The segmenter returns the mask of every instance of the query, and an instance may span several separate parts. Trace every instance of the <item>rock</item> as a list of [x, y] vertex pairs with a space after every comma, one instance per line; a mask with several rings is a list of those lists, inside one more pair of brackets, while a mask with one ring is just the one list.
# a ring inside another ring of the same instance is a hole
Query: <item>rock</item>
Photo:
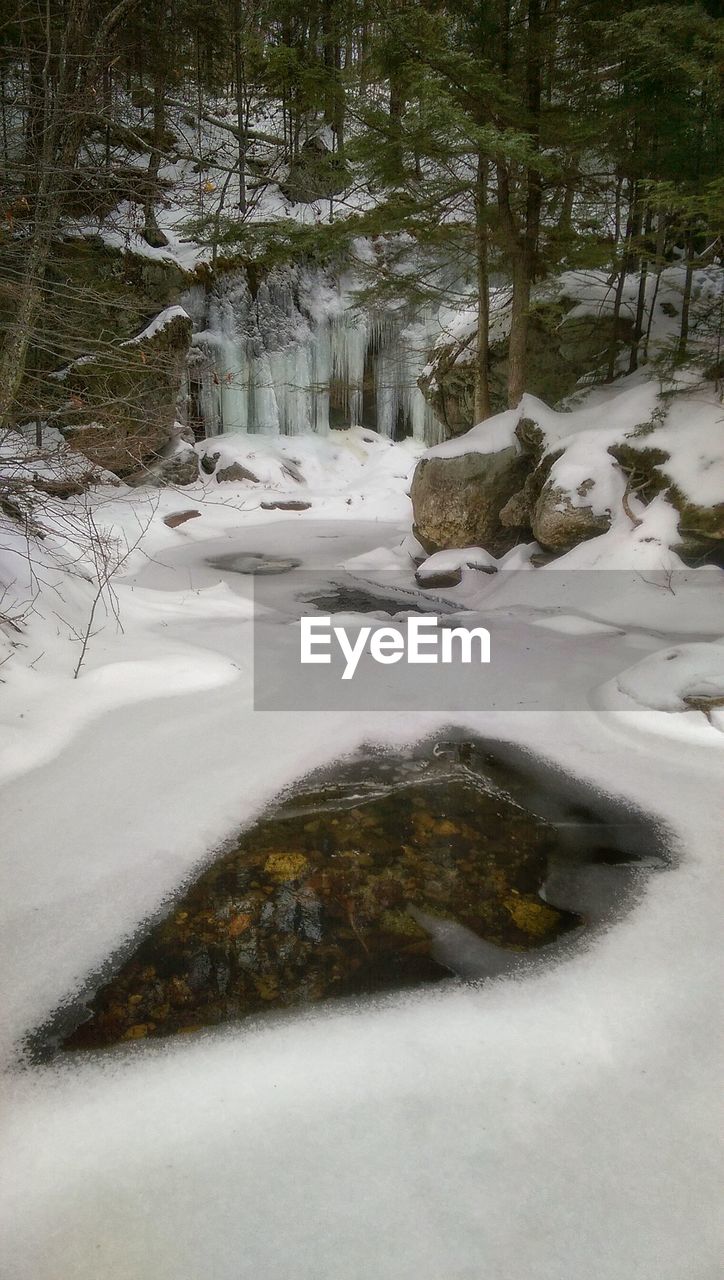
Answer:
[[277, 501], [262, 501], [260, 505], [262, 510], [301, 511], [311, 509], [312, 503], [298, 500], [279, 500]]
[[530, 528], [530, 512], [525, 488], [522, 488], [510, 498], [500, 512], [500, 521], [503, 527], [513, 529], [525, 529]]
[[[84, 454], [91, 462], [133, 482], [140, 469], [149, 468], [160, 459], [170, 439], [175, 439], [176, 410], [184, 375], [186, 356], [191, 341], [191, 320], [178, 306], [164, 313], [135, 339], [114, 347], [107, 357], [101, 355], [78, 360], [68, 367], [59, 383], [64, 402], [53, 420], [71, 446]], [[179, 473], [169, 483], [189, 483], [191, 463], [187, 455], [184, 468], [186, 480]]]
[[630, 492], [635, 494], [647, 502], [660, 493], [665, 493], [668, 500], [679, 513], [679, 533], [682, 541], [675, 548], [685, 561], [696, 563], [708, 561], [724, 566], [724, 502], [709, 506], [696, 504], [672, 481], [666, 470], [670, 455], [662, 448], [644, 444], [645, 436], [639, 437], [640, 442], [633, 433], [629, 441], [613, 445], [609, 451], [618, 462], [628, 478]]
[[173, 442], [151, 466], [141, 469], [126, 478], [126, 483], [133, 487], [140, 487], [146, 485], [155, 485], [159, 487], [189, 485], [199, 480], [198, 457], [194, 449], [186, 443], [178, 440]]
[[194, 483], [199, 479], [198, 458], [194, 449], [190, 446], [176, 448], [172, 455], [162, 459], [156, 466], [156, 472], [164, 485], [177, 485], [182, 486]]
[[290, 557], [281, 557], [250, 552], [235, 552], [209, 558], [207, 562], [210, 566], [219, 569], [223, 572], [234, 572], [247, 575], [257, 575], [262, 576], [286, 573], [300, 566], [300, 561]]
[[164, 517], [164, 524], [170, 528], [176, 528], [188, 521], [200, 517], [201, 513], [198, 510], [192, 509], [172, 513]]
[[501, 524], [500, 513], [524, 482], [527, 465], [525, 457], [515, 445], [487, 454], [472, 451], [456, 456], [423, 456], [416, 468], [411, 487], [415, 536], [428, 552], [470, 546], [482, 546], [496, 558], [508, 551], [516, 540], [514, 532]]
[[425, 572], [424, 567], [416, 571], [415, 578], [419, 585], [428, 588], [448, 588], [460, 585], [463, 571], [462, 566], [454, 569]]
[[[611, 317], [602, 316], [566, 317], [576, 304], [564, 296], [535, 305], [531, 311], [528, 347], [526, 390], [554, 407], [572, 394], [583, 375], [590, 381], [605, 377], [612, 327]], [[473, 425], [476, 333], [474, 331], [461, 340], [442, 344], [434, 350], [430, 362], [418, 383], [426, 399], [450, 436], [462, 434]], [[489, 350], [492, 404], [495, 413], [507, 407], [507, 338], [501, 342], [492, 343]], [[622, 345], [629, 340], [632, 326], [630, 320], [622, 317], [616, 341]]]
[[462, 580], [462, 575], [465, 570], [472, 570], [494, 575], [498, 570], [493, 558], [487, 551], [480, 547], [469, 547], [459, 550], [441, 551], [430, 556], [417, 569], [415, 576], [417, 583], [426, 588], [452, 587], [459, 585]]
[[215, 471], [217, 481], [222, 482], [230, 482], [247, 481], [253, 483], [259, 483], [258, 478], [238, 462], [234, 462]]
[[[596, 514], [589, 505], [574, 505], [570, 493], [548, 480], [543, 487], [534, 508], [531, 521], [533, 534], [542, 547], [550, 551], [563, 553], [579, 543], [607, 532], [611, 523], [611, 513]], [[585, 496], [585, 485], [578, 491], [581, 497]]]
[[220, 455], [217, 451], [216, 453], [201, 453], [199, 462], [200, 470], [207, 475], [213, 475], [220, 459]]
[[668, 491], [668, 497], [679, 513], [679, 533], [682, 540], [676, 551], [687, 561], [700, 563], [706, 560], [724, 567], [724, 502], [708, 507], [691, 503], [676, 485], [671, 485]]
[[484, 956], [484, 974], [514, 953], [550, 944], [580, 922], [578, 917], [539, 898], [559, 842], [555, 828], [500, 791], [475, 785], [466, 768], [450, 768], [445, 776], [413, 782], [408, 775], [390, 789], [390, 775], [366, 797], [358, 782], [338, 789], [343, 804], [331, 807], [325, 790], [298, 794], [295, 812], [281, 810], [261, 820], [185, 889], [182, 901], [153, 927], [105, 986], [96, 992], [81, 1023], [65, 1038], [64, 1047], [78, 1049], [174, 1034], [338, 996], [409, 987], [449, 978], [452, 967], [436, 960], [429, 922], [451, 921], [496, 948]]

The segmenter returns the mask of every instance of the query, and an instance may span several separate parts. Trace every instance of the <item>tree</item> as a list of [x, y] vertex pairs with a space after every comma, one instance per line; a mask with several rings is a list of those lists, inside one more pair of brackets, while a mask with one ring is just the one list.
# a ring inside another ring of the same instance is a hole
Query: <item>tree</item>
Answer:
[[0, 357], [0, 429], [9, 425], [17, 393], [24, 375], [26, 358], [42, 299], [42, 285], [53, 235], [57, 229], [70, 176], [74, 169], [87, 120], [94, 107], [95, 93], [110, 53], [108, 42], [122, 17], [137, 0], [120, 0], [103, 14], [92, 0], [69, 0], [61, 24], [53, 13], [50, 0], [46, 0], [43, 25], [28, 21], [24, 26], [24, 39], [30, 50], [30, 62], [42, 62], [39, 84], [34, 87], [27, 104], [26, 119], [32, 122], [27, 131], [29, 153], [37, 160], [37, 175], [32, 194], [32, 228], [23, 273], [18, 286], [16, 311]]

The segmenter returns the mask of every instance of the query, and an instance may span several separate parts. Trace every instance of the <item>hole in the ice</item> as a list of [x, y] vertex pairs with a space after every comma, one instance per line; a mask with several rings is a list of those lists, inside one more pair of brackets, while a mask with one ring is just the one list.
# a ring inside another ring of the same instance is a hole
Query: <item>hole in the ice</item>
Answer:
[[574, 945], [582, 928], [611, 917], [641, 880], [641, 862], [661, 864], [660, 846], [649, 823], [608, 801], [598, 811], [557, 775], [536, 773], [522, 759], [492, 751], [489, 744], [452, 739], [426, 743], [403, 755], [371, 750], [345, 765], [306, 780], [209, 866], [86, 1003], [67, 1008], [35, 1038], [35, 1052], [96, 1047], [193, 1031], [273, 1010], [451, 980], [473, 980], [526, 967], [538, 955]]
[[419, 593], [402, 589], [388, 592], [367, 588], [361, 585], [349, 586], [340, 583], [317, 595], [305, 597], [305, 602], [326, 613], [334, 614], [343, 612], [360, 613], [386, 612], [394, 615], [398, 613], [427, 613], [438, 614], [452, 612], [459, 607], [435, 598], [427, 598]]
[[297, 559], [250, 552], [236, 552], [210, 558], [207, 562], [210, 566], [226, 572], [233, 572], [246, 575], [270, 575], [288, 572], [300, 566], [301, 562]]

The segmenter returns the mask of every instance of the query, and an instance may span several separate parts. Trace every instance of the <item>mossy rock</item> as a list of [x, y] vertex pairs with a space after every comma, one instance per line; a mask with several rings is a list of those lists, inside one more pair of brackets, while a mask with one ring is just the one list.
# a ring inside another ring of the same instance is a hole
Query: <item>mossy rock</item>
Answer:
[[[96, 351], [105, 344], [130, 339], [164, 308], [177, 302], [194, 281], [194, 276], [184, 271], [173, 262], [137, 256], [105, 245], [99, 236], [63, 239], [54, 244], [45, 277], [44, 304], [37, 344], [29, 350], [29, 369], [50, 372], [70, 363], [80, 355]], [[13, 315], [15, 300], [7, 293], [0, 295], [0, 329], [6, 332]], [[49, 345], [53, 354], [52, 365], [47, 354]]]
[[454, 457], [422, 457], [415, 470], [411, 488], [415, 535], [428, 552], [472, 546], [483, 546], [496, 557], [505, 553], [516, 541], [515, 530], [501, 521], [501, 512], [525, 482], [529, 462], [517, 448], [511, 446], [494, 453], [486, 454], [470, 452]]
[[[643, 433], [638, 437], [631, 435], [629, 441], [614, 445], [609, 450], [629, 479], [629, 487], [642, 501], [648, 502], [658, 494], [665, 493], [668, 500], [679, 514], [678, 530], [681, 540], [676, 549], [683, 559], [694, 564], [707, 561], [724, 566], [724, 502], [708, 506], [696, 503], [676, 485], [666, 471], [669, 455], [665, 450], [642, 443], [647, 438]], [[642, 442], [639, 448], [635, 442], [639, 438]]]
[[172, 434], [191, 334], [191, 320], [179, 312], [152, 336], [126, 345], [117, 345], [102, 355], [74, 363], [58, 387], [64, 402], [53, 419], [69, 443], [96, 464], [122, 477], [133, 475], [142, 467], [156, 460], [167, 444]]
[[[526, 384], [529, 392], [555, 408], [572, 395], [583, 377], [589, 382], [603, 381], [607, 371], [609, 348], [613, 337], [612, 320], [608, 317], [567, 317], [575, 304], [570, 300], [561, 298], [533, 306], [530, 316]], [[474, 424], [475, 375], [474, 358], [476, 337], [474, 333], [463, 341], [439, 346], [433, 354], [428, 371], [418, 382], [424, 396], [450, 436], [462, 434]], [[491, 396], [493, 412], [507, 408], [508, 339], [492, 344], [489, 350]], [[619, 324], [616, 342], [621, 345], [630, 339], [630, 322], [624, 318]]]

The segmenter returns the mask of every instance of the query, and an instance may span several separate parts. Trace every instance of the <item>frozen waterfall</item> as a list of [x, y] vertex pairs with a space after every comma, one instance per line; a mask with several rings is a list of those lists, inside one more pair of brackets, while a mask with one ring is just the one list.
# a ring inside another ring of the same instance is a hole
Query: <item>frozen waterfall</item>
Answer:
[[432, 310], [414, 315], [400, 309], [381, 312], [357, 305], [348, 281], [332, 279], [323, 273], [290, 268], [272, 270], [253, 292], [244, 271], [221, 274], [207, 291], [197, 285], [183, 301], [195, 325], [188, 371], [187, 416], [199, 434], [211, 435], [234, 431], [291, 435], [310, 432], [325, 434], [334, 427], [366, 426], [394, 439], [408, 434], [431, 445], [442, 438], [442, 430], [416, 384], [439, 330]]

